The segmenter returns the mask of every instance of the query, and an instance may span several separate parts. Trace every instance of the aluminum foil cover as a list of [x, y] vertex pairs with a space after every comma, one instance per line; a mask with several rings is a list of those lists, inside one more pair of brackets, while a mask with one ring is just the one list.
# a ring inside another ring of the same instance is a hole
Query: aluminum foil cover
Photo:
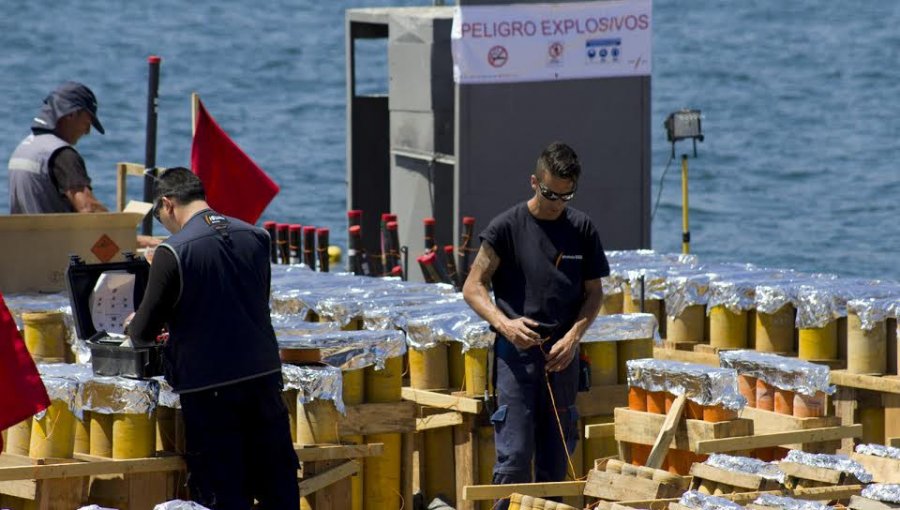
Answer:
[[900, 291], [895, 283], [876, 280], [871, 280], [842, 278], [809, 284], [801, 285], [799, 291], [799, 301], [797, 307], [797, 328], [822, 328], [831, 321], [847, 315], [847, 303], [852, 300], [868, 298], [884, 298], [899, 295]]
[[[93, 374], [90, 365], [82, 364], [50, 363], [39, 363], [37, 368], [51, 401], [56, 400], [66, 402], [69, 408], [79, 420], [83, 419], [83, 411], [81, 407], [80, 394], [82, 385], [87, 381], [93, 378]], [[46, 414], [46, 409], [35, 416], [40, 419]]]
[[277, 335], [284, 334], [306, 334], [333, 331], [341, 330], [341, 324], [329, 321], [323, 322], [313, 322], [307, 321], [305, 315], [272, 313], [271, 320], [273, 327]]
[[797, 273], [782, 281], [772, 281], [759, 284], [756, 289], [756, 310], [772, 315], [785, 305], [790, 304], [796, 307], [799, 302], [801, 285], [813, 284], [835, 280], [838, 276], [831, 274], [809, 274]]
[[649, 358], [627, 361], [628, 377], [629, 386], [635, 386], [650, 391], [664, 391], [677, 395], [685, 395], [689, 399], [701, 405], [721, 405], [728, 409], [739, 411], [748, 403], [739, 393], [737, 387], [737, 374], [734, 369], [709, 367], [710, 366]]
[[876, 444], [858, 444], [855, 449], [856, 453], [892, 459], [900, 460], [900, 448], [898, 448]]
[[752, 272], [736, 274], [732, 276], [716, 279], [710, 283], [710, 293], [708, 301], [708, 310], [718, 306], [723, 306], [735, 314], [756, 308], [756, 291], [758, 286], [773, 282], [781, 281], [792, 273], [786, 270], [760, 268]]
[[709, 495], [705, 495], [696, 491], [686, 491], [679, 500], [679, 504], [697, 510], [721, 510], [742, 509], [745, 507], [726, 499]]
[[814, 396], [817, 392], [821, 391], [827, 394], [833, 394], [836, 388], [830, 385], [830, 370], [828, 366], [808, 362], [803, 360], [749, 350], [720, 351], [719, 358], [722, 367], [736, 369], [738, 374], [747, 375], [758, 378], [783, 390], [795, 391], [808, 396]]
[[732, 264], [713, 264], [677, 269], [668, 278], [666, 293], [666, 312], [669, 317], [679, 317], [689, 305], [708, 305], [711, 282], [725, 278], [737, 278], [743, 276], [748, 276], [760, 270], [751, 264]]
[[285, 334], [277, 337], [279, 348], [286, 349], [317, 349], [321, 351], [322, 361], [334, 367], [341, 368], [346, 370], [363, 368], [372, 365], [379, 369], [383, 369], [385, 359], [399, 357], [406, 353], [406, 340], [405, 335], [402, 331], [390, 330], [388, 331], [338, 331], [315, 334], [297, 335], [289, 335]]
[[179, 395], [175, 392], [169, 383], [165, 380], [164, 376], [157, 376], [152, 378], [154, 380], [159, 384], [159, 388], [158, 405], [164, 407], [175, 409], [181, 409]]
[[[323, 300], [319, 304], [319, 314], [345, 325], [355, 318], [362, 318], [366, 310], [381, 309], [387, 309], [394, 307], [429, 304], [436, 304], [444, 302], [448, 299], [448, 295], [426, 292], [420, 293], [405, 293], [380, 296], [373, 296], [367, 299], [360, 299], [355, 297], [343, 298], [337, 297]], [[456, 300], [450, 295], [449, 299]]]
[[753, 503], [757, 505], [788, 510], [832, 510], [836, 507], [829, 506], [815, 501], [801, 500], [770, 494], [761, 494]]
[[790, 450], [784, 461], [807, 465], [807, 466], [823, 468], [835, 470], [850, 474], [856, 477], [861, 483], [871, 483], [873, 479], [872, 475], [868, 473], [862, 465], [855, 461], [844, 455], [836, 455], [808, 453], [797, 450]]
[[346, 413], [342, 397], [342, 372], [340, 368], [325, 366], [305, 366], [283, 365], [282, 370], [285, 390], [298, 390], [298, 402], [305, 404], [317, 399], [333, 401], [338, 411], [342, 414]]
[[889, 318], [896, 318], [900, 307], [900, 298], [896, 297], [889, 298], [871, 298], [855, 299], [847, 302], [848, 313], [852, 313], [858, 316], [860, 320], [862, 329], [868, 331], [873, 329], [877, 323], [884, 321]]
[[784, 484], [786, 474], [773, 463], [763, 461], [754, 458], [735, 456], [724, 454], [711, 454], [704, 463], [708, 465], [729, 471], [756, 475], [768, 480], [774, 480], [782, 484]]
[[79, 399], [82, 409], [103, 414], [131, 414], [152, 413], [157, 405], [159, 392], [159, 383], [155, 380], [137, 380], [120, 377], [104, 377], [96, 376], [85, 382], [81, 387]]
[[24, 329], [22, 314], [32, 312], [62, 312], [67, 334], [65, 341], [75, 355], [76, 361], [80, 363], [90, 363], [90, 350], [84, 341], [77, 338], [70, 300], [66, 293], [41, 294], [37, 293], [3, 295], [3, 297], [19, 329]]
[[900, 504], [900, 484], [871, 484], [864, 488], [863, 489], [861, 495], [866, 498], [883, 502]]
[[192, 501], [174, 500], [159, 504], [154, 507], [154, 510], [209, 510], [208, 508]]
[[469, 310], [468, 306], [462, 299], [461, 293], [448, 295], [446, 300], [441, 300], [433, 302], [403, 306], [394, 306], [373, 308], [362, 312], [363, 328], [371, 330], [402, 329], [402, 321], [409, 318], [416, 318], [431, 315], [436, 315]]
[[642, 313], [622, 314], [598, 316], [585, 333], [581, 340], [582, 343], [610, 341], [616, 341], [646, 339], [652, 339], [656, 342], [660, 341], [657, 318], [652, 314]]
[[610, 264], [616, 264], [627, 263], [638, 264], [651, 262], [664, 263], [673, 263], [689, 265], [697, 264], [699, 259], [696, 255], [692, 254], [670, 253], [658, 253], [653, 250], [640, 249], [638, 250], [613, 250], [605, 251], [605, 254]]
[[117, 510], [110, 508], [106, 507], [102, 507], [98, 505], [90, 505], [82, 507], [81, 507], [77, 510]]
[[461, 351], [465, 352], [474, 348], [490, 348], [493, 344], [495, 333], [491, 331], [489, 324], [471, 310], [458, 310], [460, 311], [421, 317], [405, 318], [398, 320], [398, 324], [407, 334], [407, 340], [410, 347], [419, 350], [423, 350], [433, 347], [440, 342], [459, 342], [463, 344]]

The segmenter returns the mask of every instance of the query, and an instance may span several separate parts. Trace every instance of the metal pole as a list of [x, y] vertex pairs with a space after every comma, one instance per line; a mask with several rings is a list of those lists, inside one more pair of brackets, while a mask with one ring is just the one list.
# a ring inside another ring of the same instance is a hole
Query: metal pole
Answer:
[[[153, 201], [156, 173], [156, 149], [157, 127], [159, 74], [161, 58], [157, 56], [149, 56], [148, 60], [149, 68], [149, 77], [147, 111], [146, 143], [145, 160], [145, 170], [143, 200], [148, 203]], [[152, 235], [153, 225], [153, 219], [150, 214], [143, 219], [141, 231], [143, 235]]]
[[682, 170], [681, 174], [682, 188], [682, 220], [683, 225], [682, 236], [682, 254], [690, 254], [690, 240], [689, 217], [688, 181], [688, 158], [686, 154], [682, 154]]

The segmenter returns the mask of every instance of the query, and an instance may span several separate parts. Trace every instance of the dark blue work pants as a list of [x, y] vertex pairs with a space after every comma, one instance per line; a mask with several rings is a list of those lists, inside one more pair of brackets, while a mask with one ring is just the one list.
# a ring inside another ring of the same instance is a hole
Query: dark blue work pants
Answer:
[[259, 508], [263, 510], [299, 509], [299, 495], [297, 477], [298, 461], [291, 439], [288, 411], [282, 399], [282, 376], [279, 372], [257, 378], [208, 390], [181, 394], [180, 398], [185, 424], [188, 485], [193, 500], [213, 510], [249, 510], [254, 499], [259, 500]]
[[[563, 372], [545, 373], [545, 352], [549, 352], [549, 342], [542, 347], [520, 350], [505, 338], [498, 336], [495, 345], [495, 366], [497, 409], [491, 417], [495, 432], [496, 462], [493, 472], [493, 484], [565, 481], [568, 468], [566, 449], [572, 454], [579, 437], [578, 418], [575, 402], [578, 386], [578, 357]], [[555, 398], [556, 412], [548, 391], [547, 376]], [[560, 432], [560, 422], [566, 439], [564, 444]]]

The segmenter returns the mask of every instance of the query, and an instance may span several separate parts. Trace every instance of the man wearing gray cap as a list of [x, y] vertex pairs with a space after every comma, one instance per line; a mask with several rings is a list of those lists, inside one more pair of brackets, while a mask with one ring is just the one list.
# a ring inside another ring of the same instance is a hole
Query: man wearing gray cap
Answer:
[[92, 126], [103, 135], [104, 129], [97, 116], [97, 101], [92, 91], [81, 83], [70, 81], [62, 84], [43, 100], [43, 104], [31, 127], [32, 133], [21, 142], [11, 156], [8, 167], [9, 171], [10, 214], [66, 213], [71, 212], [104, 212], [108, 209], [94, 196], [84, 162], [74, 146], [81, 137], [89, 133]]

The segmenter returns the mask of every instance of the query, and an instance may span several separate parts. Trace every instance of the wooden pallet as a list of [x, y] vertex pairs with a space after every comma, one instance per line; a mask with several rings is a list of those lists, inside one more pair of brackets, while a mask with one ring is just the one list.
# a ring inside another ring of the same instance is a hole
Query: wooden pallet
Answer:
[[781, 462], [777, 465], [786, 475], [785, 486], [791, 490], [811, 488], [826, 486], [852, 485], [861, 483], [854, 475], [840, 471], [831, 469], [809, 466], [792, 462]]
[[[828, 487], [798, 488], [793, 491], [779, 490], [762, 491], [727, 494], [718, 497], [732, 501], [739, 504], [745, 505], [755, 500], [763, 494], [769, 494], [790, 497], [797, 499], [820, 501], [846, 500], [861, 493], [864, 486], [859, 484]], [[610, 503], [602, 502], [595, 507], [599, 510], [661, 509], [672, 508], [673, 503], [677, 505], [679, 498], [670, 498], [666, 499], [644, 500], [633, 500]]]
[[877, 483], [887, 483], [900, 484], [900, 460], [856, 453], [850, 453], [850, 458], [861, 464], [873, 477], [873, 481]]
[[710, 485], [715, 484], [732, 488], [725, 493], [736, 493], [775, 490], [781, 487], [777, 481], [766, 479], [761, 476], [747, 473], [741, 473], [720, 468], [701, 463], [694, 463], [690, 472], [692, 479], [690, 489], [711, 494]]
[[584, 495], [611, 501], [619, 501], [638, 498], [645, 499], [671, 498], [678, 496], [686, 490], [690, 482], [688, 477], [679, 477], [678, 483], [660, 481], [606, 471], [606, 464], [609, 459], [601, 459], [595, 465], [595, 469], [590, 471], [584, 488]]

